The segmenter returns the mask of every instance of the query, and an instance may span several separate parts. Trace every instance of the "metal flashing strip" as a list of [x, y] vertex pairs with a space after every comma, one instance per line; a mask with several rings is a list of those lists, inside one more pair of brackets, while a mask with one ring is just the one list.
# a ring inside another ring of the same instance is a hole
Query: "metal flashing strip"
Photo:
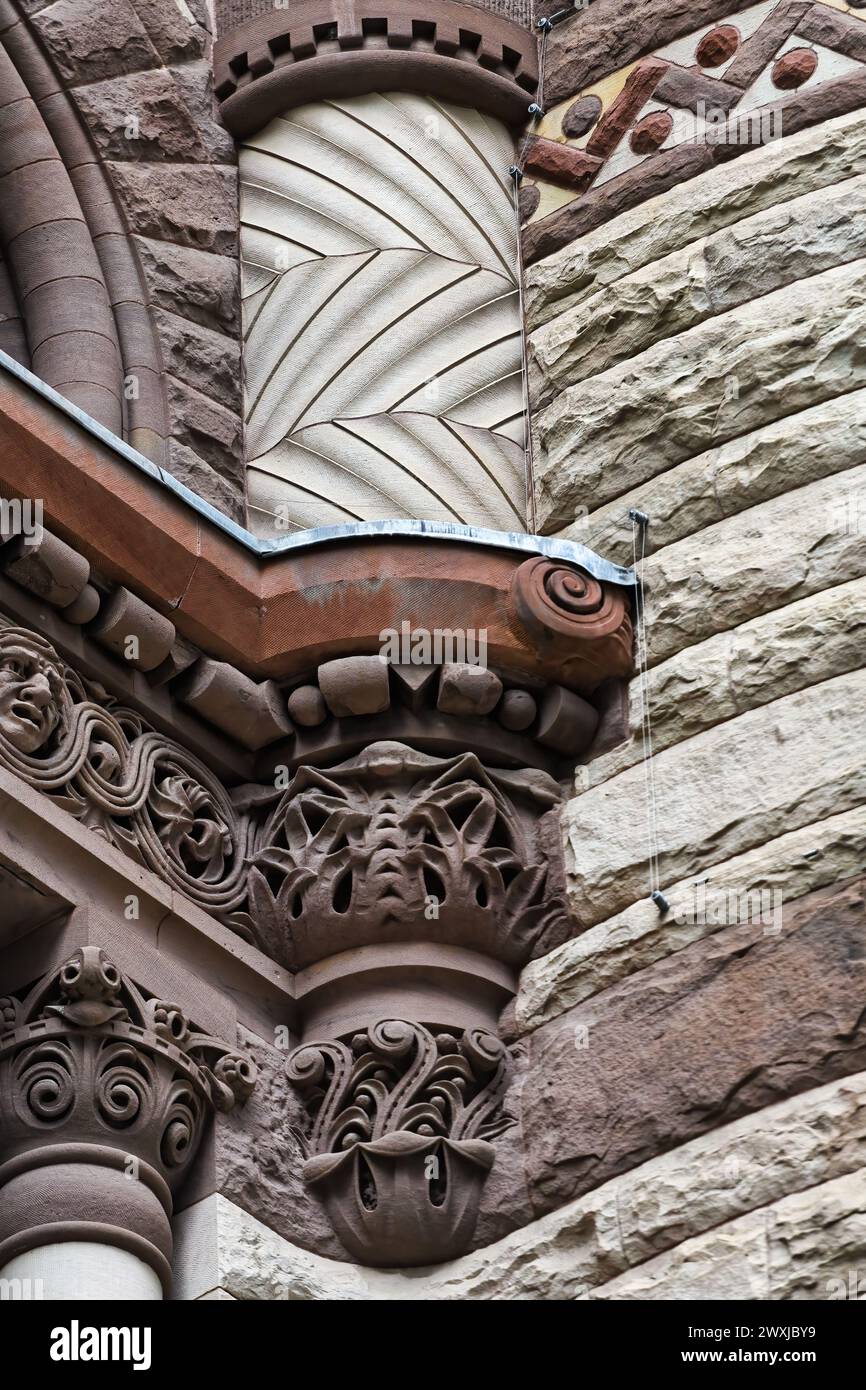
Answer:
[[111, 432], [0, 349], [0, 367], [77, 423], [80, 427], [134, 467], [160, 483], [205, 519], [257, 556], [264, 560], [338, 541], [382, 537], [423, 537], [540, 555], [578, 565], [597, 579], [629, 587], [637, 587], [638, 581], [635, 570], [614, 564], [580, 543], [548, 537], [431, 521], [400, 519], [359, 522], [313, 528], [278, 539], [259, 539]]

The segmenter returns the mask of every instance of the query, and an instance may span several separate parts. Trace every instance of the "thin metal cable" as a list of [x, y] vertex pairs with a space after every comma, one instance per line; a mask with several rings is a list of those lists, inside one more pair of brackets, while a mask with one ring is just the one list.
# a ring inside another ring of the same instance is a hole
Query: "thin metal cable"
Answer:
[[[646, 613], [643, 593], [640, 587], [637, 592], [636, 621], [638, 676], [641, 705], [641, 732], [644, 760], [647, 826], [647, 852], [649, 883], [649, 896], [660, 890], [657, 801], [653, 757], [652, 725], [647, 664], [648, 659]], [[632, 543], [634, 568], [637, 574], [639, 563], [642, 569], [645, 554], [646, 524], [632, 514]]]
[[525, 471], [526, 513], [530, 531], [534, 534], [536, 530], [536, 516], [533, 456], [528, 380], [528, 363], [527, 340], [524, 299], [524, 271], [522, 251], [519, 200], [520, 177], [517, 172], [513, 177], [513, 200], [516, 228], [518, 292], [520, 323], [520, 344], [522, 368], [522, 389], [525, 426], [525, 447], [524, 451]]

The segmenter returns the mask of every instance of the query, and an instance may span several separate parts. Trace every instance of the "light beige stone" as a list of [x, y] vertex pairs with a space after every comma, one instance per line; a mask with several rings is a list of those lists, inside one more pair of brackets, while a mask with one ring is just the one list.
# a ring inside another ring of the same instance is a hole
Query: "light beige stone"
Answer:
[[[753, 710], [660, 753], [653, 761], [659, 871], [662, 888], [810, 823], [850, 810], [866, 801], [866, 670], [832, 679]], [[607, 919], [649, 893], [647, 858], [647, 794], [644, 769], [640, 764], [573, 798], [564, 808], [569, 902], [576, 921], [587, 927]]]
[[[489, 1246], [441, 1267], [404, 1273], [360, 1268], [301, 1251], [222, 1196], [211, 1195], [176, 1218], [176, 1299], [197, 1299], [217, 1289], [243, 1300], [368, 1300], [549, 1299], [580, 1298], [594, 1289], [600, 1297], [614, 1297], [617, 1286], [630, 1298], [635, 1284], [653, 1291], [675, 1272], [684, 1289], [700, 1269], [724, 1298], [740, 1298], [763, 1251], [773, 1298], [816, 1275], [827, 1277], [828, 1225], [837, 1216], [844, 1222], [860, 1211], [866, 1176], [857, 1172], [866, 1162], [866, 1074], [861, 1073], [770, 1106], [658, 1157]], [[746, 1275], [746, 1284], [734, 1282], [733, 1267]], [[853, 1254], [850, 1238], [844, 1245], [845, 1259]]]
[[849, 1275], [866, 1273], [866, 1172], [862, 1171], [842, 1176], [737, 1219], [693, 1239], [589, 1293], [591, 1299], [644, 1300], [741, 1299], [778, 1300], [839, 1298], [839, 1288], [850, 1284]]
[[528, 339], [530, 395], [536, 408], [550, 400], [556, 392], [595, 375], [709, 318], [863, 255], [859, 229], [866, 215], [866, 174], [827, 188], [822, 188], [763, 211], [668, 254], [613, 282], [536, 330]]
[[764, 903], [789, 902], [812, 891], [856, 875], [866, 862], [866, 809], [866, 805], [781, 835], [742, 855], [706, 868], [699, 873], [664, 889], [672, 910], [662, 917], [647, 896], [523, 968], [514, 1005], [515, 1030], [521, 1037], [617, 982], [727, 925], [727, 921], [700, 913], [700, 884], [712, 904], [719, 893], [765, 893]]
[[629, 273], [742, 218], [815, 189], [822, 189], [866, 171], [866, 114], [862, 110], [827, 121], [744, 154], [627, 211], [526, 270], [525, 305], [530, 331]]
[[586, 381], [567, 388], [535, 416], [538, 524], [555, 531], [573, 522], [577, 507], [604, 504], [693, 455], [764, 426], [775, 419], [862, 387], [861, 343], [866, 339], [866, 259], [826, 271], [716, 316]]
[[[866, 579], [858, 579], [809, 596], [682, 650], [646, 673], [646, 698], [650, 709], [653, 751], [657, 754], [679, 742], [753, 708], [862, 666], [866, 644]], [[640, 678], [630, 683], [628, 703], [631, 732], [630, 738], [583, 768], [583, 785], [595, 786], [643, 758], [642, 715], [644, 697]]]
[[804, 410], [687, 460], [581, 518], [563, 532], [563, 537], [583, 543], [617, 563], [632, 564], [634, 555], [633, 525], [628, 513], [631, 506], [645, 511], [651, 519], [645, 535], [645, 551], [648, 555], [721, 520], [816, 480], [866, 463], [866, 388]]
[[777, 497], [657, 552], [641, 567], [646, 595], [648, 662], [653, 666], [715, 633], [719, 633], [827, 588], [841, 585], [866, 574], [866, 464]]

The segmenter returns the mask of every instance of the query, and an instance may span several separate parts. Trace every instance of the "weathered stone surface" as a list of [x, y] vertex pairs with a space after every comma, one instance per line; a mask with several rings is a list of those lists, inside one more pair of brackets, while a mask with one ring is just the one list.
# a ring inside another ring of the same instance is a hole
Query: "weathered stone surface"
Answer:
[[548, 105], [561, 101], [641, 55], [681, 36], [696, 32], [718, 20], [724, 19], [753, 4], [756, 0], [672, 0], [646, 0], [629, 14], [629, 22], [624, 24], [619, 0], [596, 0], [591, 6], [580, 11], [573, 20], [554, 30], [548, 53], [545, 80], [545, 97]]
[[[176, 1298], [202, 1297], [217, 1287], [237, 1298], [354, 1300], [571, 1299], [596, 1288], [603, 1297], [613, 1279], [632, 1268], [639, 1279], [652, 1261], [662, 1269], [663, 1253], [725, 1224], [747, 1219], [752, 1212], [765, 1222], [772, 1204], [784, 1200], [778, 1231], [793, 1232], [797, 1211], [813, 1211], [816, 1195], [825, 1202], [829, 1186], [858, 1171], [866, 1160], [866, 1076], [847, 1077], [742, 1118], [648, 1162], [494, 1243], [437, 1269], [406, 1274], [364, 1269], [303, 1251], [224, 1196], [212, 1196], [181, 1213], [176, 1222]], [[808, 1273], [806, 1259], [799, 1266], [800, 1280]]]
[[669, 1149], [761, 1107], [862, 1069], [866, 1063], [866, 1030], [862, 1003], [866, 986], [866, 881], [862, 876], [840, 886], [823, 889], [787, 906], [782, 931], [766, 931], [760, 923], [727, 927], [630, 978], [534, 1032], [529, 1039], [529, 1062], [524, 1089], [523, 1121], [528, 1179], [537, 1210], [548, 1210]]
[[205, 161], [205, 150], [195, 123], [183, 100], [180, 87], [164, 67], [147, 71], [126, 73], [88, 84], [76, 92], [76, 102], [87, 122], [99, 151], [104, 159], [150, 162]]
[[577, 99], [568, 109], [562, 119], [561, 127], [563, 135], [569, 138], [579, 138], [587, 133], [597, 121], [603, 109], [601, 99], [597, 96], [592, 95]]
[[217, 471], [192, 449], [176, 440], [170, 440], [168, 470], [177, 480], [214, 505], [225, 514], [242, 523], [244, 519], [243, 477], [240, 465], [234, 482]]
[[[237, 414], [173, 376], [167, 375], [166, 380], [172, 429], [177, 442], [193, 452], [232, 486], [233, 505], [237, 505], [238, 496], [242, 494], [243, 481], [242, 448], [242, 425]], [[182, 464], [185, 456], [187, 466], [191, 468], [192, 462], [188, 456], [177, 455], [172, 449], [172, 469], [176, 458]]]
[[158, 307], [216, 330], [224, 330], [235, 336], [240, 333], [240, 289], [238, 263], [232, 256], [215, 254], [144, 237], [135, 237], [135, 241], [152, 302]]
[[166, 370], [198, 391], [227, 406], [234, 405], [239, 413], [241, 408], [241, 360], [240, 341], [236, 338], [200, 325], [176, 314], [155, 309], [154, 317], [158, 330]]
[[376, 714], [386, 710], [390, 703], [390, 694], [387, 661], [377, 656], [359, 656], [336, 659], [319, 666], [317, 675], [322, 695], [331, 713], [338, 717]]
[[524, 172], [581, 191], [587, 187], [601, 166], [601, 161], [580, 150], [562, 143], [537, 137], [530, 137], [524, 158]]
[[502, 682], [491, 670], [480, 666], [461, 663], [447, 663], [442, 666], [436, 705], [442, 712], [460, 716], [475, 716], [489, 714], [496, 705], [502, 694]]
[[863, 1171], [842, 1176], [808, 1191], [795, 1194], [688, 1241], [586, 1295], [589, 1299], [654, 1300], [825, 1300], [860, 1296], [856, 1277], [866, 1255], [866, 1175]]
[[537, 714], [537, 707], [535, 699], [527, 691], [515, 690], [509, 690], [504, 695], [497, 710], [497, 717], [504, 728], [514, 731], [521, 731], [529, 727], [533, 722]]
[[866, 337], [866, 263], [862, 260], [821, 273], [705, 321], [672, 339], [657, 343], [637, 356], [563, 392], [536, 416], [540, 524], [556, 530], [572, 521], [576, 506], [604, 503], [655, 474], [703, 450], [754, 430], [779, 417], [862, 386]]
[[[686, 648], [648, 672], [647, 693], [651, 713], [653, 751], [658, 753], [740, 713], [862, 666], [866, 639], [866, 580], [860, 579], [825, 590]], [[643, 758], [641, 681], [631, 682], [628, 704], [631, 738], [588, 764], [585, 773], [589, 785], [599, 784]]]
[[209, 18], [206, 4], [196, 0], [191, 4], [177, 0], [133, 0], [136, 12], [154, 47], [165, 63], [181, 62], [204, 57], [209, 43]]
[[728, 861], [703, 868], [697, 875], [664, 887], [671, 911], [663, 916], [646, 896], [611, 918], [595, 926], [523, 968], [518, 992], [506, 1015], [511, 1036], [522, 1036], [617, 982], [678, 951], [725, 926], [728, 898], [724, 897], [726, 912], [701, 912], [701, 904], [721, 905], [722, 895], [764, 892], [765, 898], [751, 901], [770, 907], [780, 899], [789, 902], [812, 891], [857, 875], [866, 861], [866, 805], [785, 834]]
[[819, 479], [866, 463], [866, 388], [785, 417], [771, 424], [683, 462], [593, 512], [565, 530], [564, 536], [584, 543], [619, 564], [632, 564], [634, 556], [633, 526], [627, 510], [636, 506], [651, 518], [645, 534], [645, 554], [650, 554], [721, 520]]
[[866, 178], [865, 174], [846, 181], [832, 190], [820, 189], [758, 213], [627, 274], [535, 331], [529, 341], [530, 385], [536, 407], [547, 402], [559, 389], [593, 376], [702, 321], [800, 280], [858, 258], [863, 250], [855, 230], [866, 216]]
[[[657, 755], [654, 765], [661, 884], [676, 882], [788, 832], [866, 802], [866, 770], [861, 753], [866, 735], [866, 670], [841, 676], [748, 712]], [[572, 799], [564, 807], [569, 899], [575, 919], [585, 927], [604, 920], [648, 894], [645, 772], [639, 764]]]
[[91, 0], [58, 0], [33, 16], [33, 22], [65, 81], [73, 84], [101, 81], [106, 76], [159, 66], [159, 57], [130, 0], [116, 0], [109, 6], [94, 5]]
[[301, 1174], [304, 1158], [299, 1138], [307, 1123], [300, 1099], [285, 1080], [286, 1051], [271, 1046], [242, 1028], [242, 1041], [259, 1066], [259, 1078], [254, 1092], [243, 1108], [219, 1117], [214, 1130], [213, 1157], [216, 1187], [224, 1196], [288, 1239], [340, 1261], [348, 1258], [320, 1203], [308, 1192]]
[[805, 83], [814, 73], [818, 62], [817, 55], [813, 50], [801, 47], [789, 51], [773, 64], [772, 75], [773, 85], [782, 90], [796, 89]]
[[181, 244], [226, 255], [235, 254], [238, 236], [237, 170], [230, 167], [191, 167], [181, 164], [162, 164], [157, 168], [148, 165], [113, 161], [108, 165], [111, 176], [134, 232], [142, 236]]
[[316, 685], [305, 685], [297, 688], [288, 696], [287, 707], [292, 720], [304, 727], [315, 727], [324, 722], [328, 713], [322, 693]]
[[528, 269], [524, 280], [527, 321], [530, 331], [617, 280], [743, 218], [866, 171], [866, 113], [857, 111], [750, 151], [665, 194], [663, 218], [658, 216], [658, 204], [642, 203]]
[[866, 528], [857, 522], [866, 488], [866, 466], [862, 465], [778, 497], [656, 552], [642, 567], [647, 596], [649, 662], [654, 665], [695, 642], [806, 596], [866, 574]]

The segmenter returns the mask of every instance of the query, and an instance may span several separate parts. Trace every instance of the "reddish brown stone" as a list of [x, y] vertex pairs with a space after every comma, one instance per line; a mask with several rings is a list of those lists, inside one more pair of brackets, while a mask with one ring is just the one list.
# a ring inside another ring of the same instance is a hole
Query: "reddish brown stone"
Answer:
[[656, 152], [670, 135], [673, 123], [670, 113], [665, 110], [648, 114], [634, 128], [630, 137], [630, 147], [635, 154], [644, 155]]
[[743, 1115], [866, 1067], [866, 880], [862, 877], [806, 896], [784, 908], [784, 928], [777, 935], [759, 923], [728, 926], [589, 1000], [531, 1034], [522, 1115], [530, 1188], [538, 1210], [550, 1210], [680, 1144]]
[[791, 90], [801, 87], [814, 73], [818, 62], [817, 55], [812, 49], [798, 48], [790, 51], [775, 63], [772, 72], [773, 85], [782, 90]]
[[565, 136], [571, 138], [578, 138], [587, 133], [598, 120], [602, 112], [602, 103], [599, 97], [594, 94], [577, 99], [567, 110], [562, 121], [562, 131]]
[[507, 691], [503, 697], [497, 711], [497, 717], [502, 725], [509, 730], [519, 732], [528, 728], [536, 718], [537, 712], [536, 700], [526, 691], [516, 689]]
[[549, 106], [565, 100], [644, 54], [720, 20], [727, 19], [754, 4], [754, 0], [647, 0], [629, 9], [627, 23], [623, 22], [622, 0], [595, 0], [592, 4], [578, 12], [574, 19], [554, 29], [549, 40], [545, 71], [545, 103]]
[[705, 34], [698, 45], [696, 54], [697, 62], [701, 67], [710, 68], [718, 67], [732, 57], [739, 45], [740, 39], [739, 31], [733, 25], [722, 25]]
[[592, 157], [581, 150], [542, 137], [532, 137], [528, 142], [524, 162], [524, 171], [582, 192], [590, 184], [602, 163], [600, 159]]
[[[531, 264], [553, 253], [622, 212], [708, 169], [714, 164], [738, 157], [755, 146], [745, 143], [685, 144], [660, 153], [597, 189], [590, 189], [583, 197], [528, 226], [523, 233], [524, 262]], [[851, 75], [805, 88], [777, 104], [786, 136], [866, 105], [866, 73], [858, 72]]]
[[[806, 8], [801, 22], [796, 25], [798, 36], [841, 52], [854, 59], [866, 62], [866, 24], [861, 16], [841, 13], [824, 4], [814, 4]], [[866, 0], [861, 0], [858, 4], [852, 4], [852, 8], [866, 10]]]
[[518, 196], [518, 207], [521, 224], [529, 220], [538, 207], [540, 200], [540, 191], [536, 185], [523, 182], [521, 185]]
[[661, 59], [647, 58], [638, 64], [628, 77], [622, 89], [602, 117], [586, 145], [587, 153], [605, 159], [611, 154], [643, 105], [652, 95], [659, 81], [668, 68], [668, 64]]
[[796, 28], [800, 33], [804, 19], [813, 7], [810, 0], [788, 0], [776, 7], [752, 35], [741, 43], [735, 57], [725, 73], [725, 82], [743, 90], [753, 83]]

